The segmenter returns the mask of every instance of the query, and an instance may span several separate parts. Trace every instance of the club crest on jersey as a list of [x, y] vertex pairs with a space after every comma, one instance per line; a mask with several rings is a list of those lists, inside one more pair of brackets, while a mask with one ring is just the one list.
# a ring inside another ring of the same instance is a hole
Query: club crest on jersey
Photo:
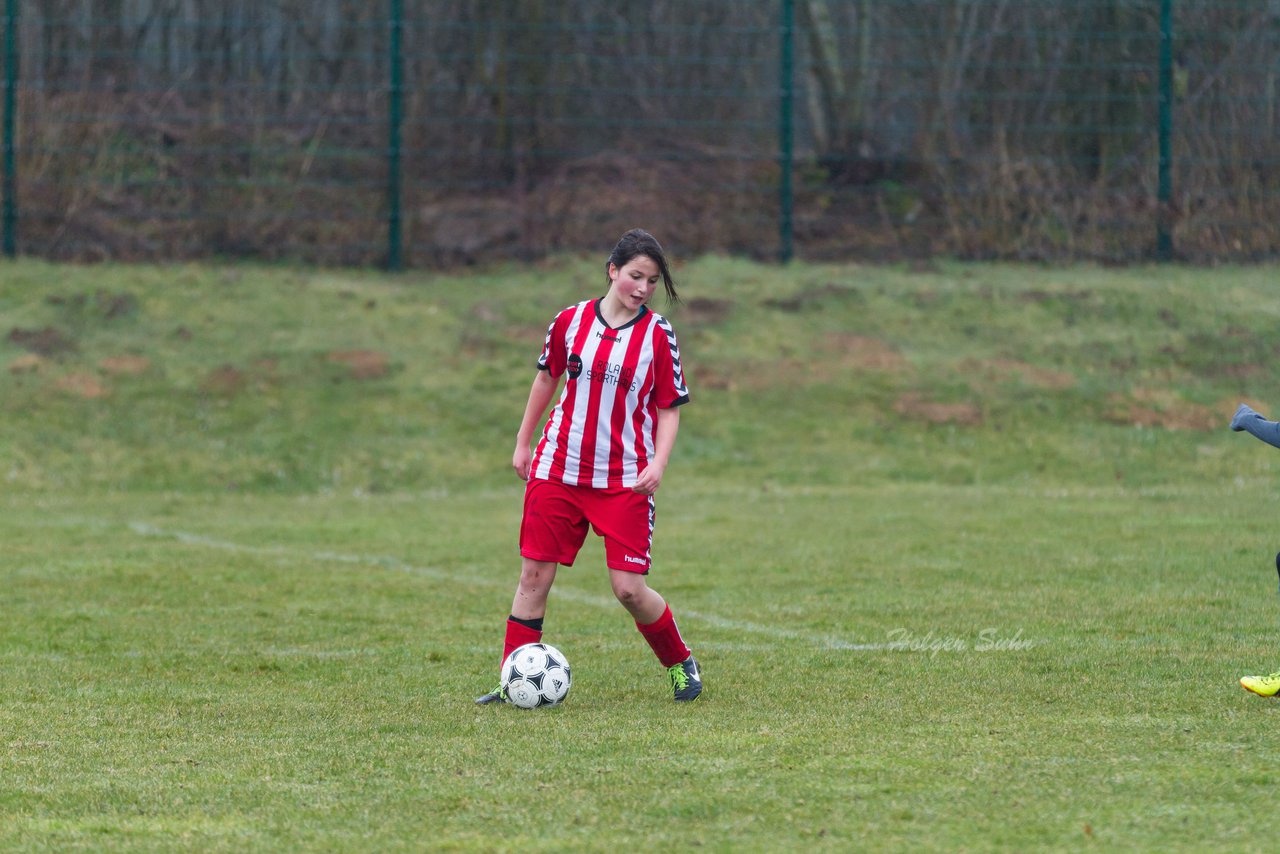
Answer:
[[567, 371], [570, 379], [577, 379], [582, 372], [583, 368], [583, 362], [581, 356], [576, 353], [572, 353], [567, 360]]

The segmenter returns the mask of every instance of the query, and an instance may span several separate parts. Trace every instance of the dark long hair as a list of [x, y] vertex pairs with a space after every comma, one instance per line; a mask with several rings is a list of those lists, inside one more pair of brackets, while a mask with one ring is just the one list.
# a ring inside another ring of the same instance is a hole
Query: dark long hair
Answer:
[[645, 230], [637, 228], [627, 231], [616, 244], [605, 266], [607, 275], [610, 264], [620, 269], [637, 256], [649, 257], [658, 267], [663, 280], [668, 302], [680, 302], [663, 248], [653, 236]]

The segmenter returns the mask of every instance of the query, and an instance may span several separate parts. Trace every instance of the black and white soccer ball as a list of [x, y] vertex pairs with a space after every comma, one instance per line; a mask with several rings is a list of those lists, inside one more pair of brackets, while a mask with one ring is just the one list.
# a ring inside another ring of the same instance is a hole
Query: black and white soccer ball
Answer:
[[519, 707], [528, 709], [559, 704], [567, 696], [571, 683], [570, 667], [564, 655], [555, 647], [542, 643], [529, 643], [514, 649], [504, 662], [501, 671], [501, 685], [509, 702]]

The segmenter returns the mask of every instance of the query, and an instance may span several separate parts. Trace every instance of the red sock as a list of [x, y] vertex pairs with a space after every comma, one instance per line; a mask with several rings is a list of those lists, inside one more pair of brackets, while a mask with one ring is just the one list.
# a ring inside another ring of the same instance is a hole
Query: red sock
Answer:
[[660, 618], [651, 624], [643, 625], [638, 622], [635, 624], [665, 668], [684, 661], [690, 657], [690, 651], [682, 639], [669, 606], [667, 606]]
[[536, 622], [538, 629], [517, 621], [513, 615], [507, 619], [503, 654], [500, 666], [504, 663], [512, 651], [519, 647], [529, 643], [535, 643], [540, 641], [543, 633], [541, 629], [542, 619], [527, 622]]

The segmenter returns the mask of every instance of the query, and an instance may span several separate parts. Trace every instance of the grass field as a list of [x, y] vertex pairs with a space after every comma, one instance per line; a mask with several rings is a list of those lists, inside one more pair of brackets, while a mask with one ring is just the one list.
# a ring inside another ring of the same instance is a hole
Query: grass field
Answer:
[[25, 261], [0, 265], [0, 653], [0, 849], [7, 851], [596, 851], [686, 845], [714, 851], [863, 850], [1266, 850], [1280, 736], [1280, 705], [1240, 690], [1239, 675], [1280, 669], [1276, 590], [1278, 452], [1225, 427], [1238, 400], [1280, 413], [1277, 269], [794, 266], [785, 269], [709, 257], [678, 267], [686, 304], [672, 308], [694, 397], [660, 495], [653, 585], [670, 599], [706, 674], [707, 693], [691, 707], [672, 704], [664, 675], [608, 589], [598, 540], [556, 581], [546, 633], [574, 665], [574, 688], [563, 707], [530, 712], [471, 704], [492, 683], [516, 574], [520, 486], [509, 470], [511, 446], [546, 323], [557, 308], [601, 290], [596, 258], [434, 277], [235, 266], [65, 267]]

